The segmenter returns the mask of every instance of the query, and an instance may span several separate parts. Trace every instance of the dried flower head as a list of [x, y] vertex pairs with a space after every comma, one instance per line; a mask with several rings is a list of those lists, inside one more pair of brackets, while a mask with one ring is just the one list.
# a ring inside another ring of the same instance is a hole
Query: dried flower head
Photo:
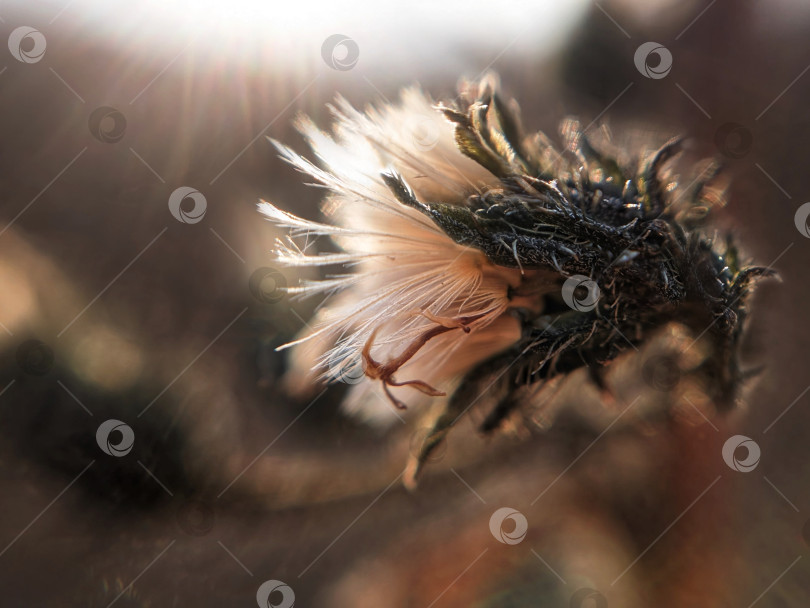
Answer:
[[[520, 404], [522, 388], [587, 366], [600, 387], [604, 365], [673, 321], [708, 339], [709, 352], [695, 372], [707, 379], [707, 393], [719, 410], [733, 405], [741, 377], [737, 352], [745, 314], [745, 301], [753, 280], [773, 273], [764, 267], [741, 267], [730, 236], [720, 243], [703, 232], [708, 210], [724, 201], [716, 162], [702, 163], [682, 185], [674, 177], [672, 167], [683, 146], [680, 138], [632, 157], [604, 142], [595, 146], [571, 118], [562, 124], [563, 151], [559, 153], [542, 132], [524, 136], [516, 104], [501, 99], [494, 75], [463, 86], [455, 103], [434, 106], [417, 88], [404, 91], [401, 105], [359, 112], [341, 98], [332, 109], [336, 122], [333, 136], [321, 131], [304, 117], [298, 124], [321, 163], [319, 167], [277, 142], [283, 157], [329, 190], [323, 223], [302, 219], [264, 202], [260, 210], [277, 225], [291, 229], [290, 238], [277, 244], [277, 260], [293, 266], [342, 266], [348, 270], [288, 290], [297, 294], [331, 294], [307, 332], [289, 346], [295, 346], [291, 373], [297, 382], [348, 375], [356, 380], [345, 403], [347, 409], [378, 425], [392, 420], [386, 401], [401, 409], [433, 401], [442, 407], [408, 471], [411, 479], [451, 427], [485, 391], [496, 396], [481, 428], [492, 431]], [[328, 235], [340, 249], [333, 253], [308, 254], [294, 238]]]

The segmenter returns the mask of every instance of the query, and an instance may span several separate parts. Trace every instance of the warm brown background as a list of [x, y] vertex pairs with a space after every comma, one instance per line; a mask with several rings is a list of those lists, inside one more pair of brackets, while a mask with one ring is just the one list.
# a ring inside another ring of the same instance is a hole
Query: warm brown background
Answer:
[[[678, 3], [645, 16], [628, 2], [601, 2], [630, 38], [595, 5], [563, 47], [547, 58], [508, 49], [494, 64], [507, 92], [518, 98], [528, 127], [552, 133], [567, 113], [593, 120], [631, 82], [635, 83], [604, 115], [616, 129], [626, 124], [693, 135], [699, 150], [716, 153], [715, 132], [726, 122], [739, 122], [754, 136], [750, 152], [727, 163], [734, 178], [729, 206], [719, 216], [759, 264], [775, 261], [784, 282], [763, 284], [755, 299], [746, 357], [767, 367], [742, 416], [699, 426], [617, 431], [602, 438], [534, 506], [530, 504], [600, 433], [563, 423], [550, 432], [483, 442], [464, 430], [413, 495], [396, 484], [413, 429], [396, 429], [382, 437], [342, 417], [337, 408], [342, 387], [331, 389], [309, 408], [282, 395], [277, 383], [285, 362], [272, 349], [299, 330], [314, 303], [260, 303], [247, 288], [252, 271], [272, 264], [268, 252], [277, 233], [255, 213], [261, 196], [315, 218], [319, 194], [279, 160], [262, 133], [302, 147], [289, 122], [299, 109], [326, 123], [323, 107], [338, 91], [361, 106], [418, 79], [436, 98], [452, 93], [457, 75], [476, 77], [506, 46], [489, 40], [460, 42], [451, 77], [440, 54], [430, 63], [422, 55], [437, 33], [413, 42], [422, 49], [392, 71], [380, 66], [387, 49], [378, 39], [364, 47], [354, 70], [339, 73], [322, 64], [297, 72], [290, 56], [223, 57], [215, 45], [181, 39], [139, 46], [123, 35], [104, 36], [71, 9], [47, 26], [62, 5], [3, 9], [0, 38], [26, 23], [46, 33], [49, 47], [43, 61], [26, 66], [0, 51], [0, 230], [38, 196], [0, 238], [0, 319], [14, 335], [0, 331], [0, 425], [0, 551], [61, 495], [0, 557], [0, 606], [106, 606], [160, 555], [116, 606], [254, 606], [256, 590], [265, 579], [281, 579], [294, 589], [298, 606], [430, 606], [529, 606], [566, 606], [578, 587], [595, 587], [612, 606], [805, 606], [810, 600], [808, 547], [802, 531], [810, 515], [807, 393], [767, 433], [763, 432], [808, 386], [807, 360], [810, 242], [794, 228], [794, 209], [810, 199], [807, 177], [810, 74], [804, 74], [758, 119], [761, 112], [810, 64], [810, 16], [787, 12], [790, 4], [717, 1], [676, 40], [708, 3]], [[136, 433], [135, 449], [121, 460], [105, 456], [94, 443], [95, 428], [111, 416], [128, 422]], [[488, 532], [489, 515], [500, 506], [512, 506], [528, 516], [530, 533], [519, 546], [499, 545]], [[167, 213], [167, 196], [181, 184], [200, 188], [209, 203], [201, 223], [183, 226]], [[676, 61], [663, 80], [646, 80], [633, 67], [633, 51], [648, 39], [667, 45]], [[739, 432], [760, 444], [763, 459], [753, 473], [735, 473], [719, 457], [722, 443]], [[31, 336], [46, 342], [56, 354], [56, 366], [42, 378], [23, 374], [14, 361], [18, 346]], [[122, 111], [128, 124], [122, 141], [108, 145], [93, 139], [86, 124], [91, 111], [104, 104]], [[610, 583], [720, 475], [720, 479], [613, 588]], [[214, 518], [189, 535], [188, 500], [209, 504]], [[104, 293], [61, 337], [57, 334], [103, 289]], [[139, 418], [140, 412], [193, 361], [193, 365]], [[217, 496], [258, 454], [260, 458], [224, 495]], [[110, 282], [160, 233], [160, 237], [110, 286]], [[80, 157], [45, 191], [37, 195], [86, 146]], [[163, 491], [138, 462], [148, 467], [173, 495]], [[531, 551], [538, 553], [567, 583], [563, 584]], [[90, 416], [66, 393], [65, 386], [94, 414]], [[130, 100], [159, 73], [159, 78], [131, 105]], [[246, 145], [245, 151], [219, 178], [211, 182]], [[316, 74], [320, 77], [284, 111]], [[93, 461], [76, 483], [59, 495]]]

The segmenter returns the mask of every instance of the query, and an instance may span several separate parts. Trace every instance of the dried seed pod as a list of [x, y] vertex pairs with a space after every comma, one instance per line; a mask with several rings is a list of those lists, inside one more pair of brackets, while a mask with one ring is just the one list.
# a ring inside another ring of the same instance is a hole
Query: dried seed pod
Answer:
[[[565, 121], [561, 129], [566, 145], [561, 154], [542, 133], [524, 136], [516, 105], [500, 98], [496, 78], [490, 74], [477, 84], [466, 83], [457, 102], [433, 106], [416, 88], [405, 91], [402, 104], [360, 113], [340, 98], [333, 110], [337, 124], [332, 137], [302, 118], [298, 124], [324, 166], [318, 167], [277, 142], [282, 157], [329, 189], [329, 224], [300, 219], [266, 202], [261, 212], [296, 236], [330, 235], [341, 251], [310, 256], [290, 240], [278, 243], [277, 259], [292, 265], [345, 265], [352, 271], [289, 289], [292, 294], [338, 293], [317, 313], [314, 328], [296, 341], [292, 377], [311, 381], [314, 373], [338, 379], [343, 369], [363, 362], [366, 379], [352, 386], [346, 408], [380, 425], [392, 419], [372, 393], [376, 391], [400, 408], [442, 398], [442, 406], [405, 476], [410, 482], [453, 425], [486, 393], [493, 406], [481, 427], [492, 432], [521, 402], [519, 388], [588, 366], [598, 384], [603, 366], [673, 321], [706, 338], [710, 351], [695, 372], [711, 380], [707, 395], [721, 411], [733, 405], [742, 376], [738, 364], [738, 345], [746, 312], [745, 301], [755, 279], [775, 274], [769, 268], [741, 266], [730, 236], [721, 248], [703, 232], [709, 210], [724, 201], [715, 184], [720, 166], [711, 161], [686, 179], [683, 187], [669, 169], [684, 147], [677, 137], [652, 152], [619, 153], [594, 145], [573, 118]], [[415, 141], [407, 127], [432, 110], [446, 118], [432, 147]]]

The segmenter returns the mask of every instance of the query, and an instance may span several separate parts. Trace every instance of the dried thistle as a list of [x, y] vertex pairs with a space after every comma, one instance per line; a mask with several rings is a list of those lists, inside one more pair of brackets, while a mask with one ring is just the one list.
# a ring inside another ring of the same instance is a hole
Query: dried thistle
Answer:
[[[707, 394], [719, 411], [733, 405], [742, 376], [738, 362], [738, 346], [746, 313], [745, 302], [754, 279], [774, 274], [769, 268], [743, 266], [730, 236], [719, 243], [704, 231], [708, 210], [725, 201], [718, 183], [719, 163], [707, 162], [681, 185], [670, 169], [683, 148], [681, 139], [673, 139], [657, 150], [626, 159], [606, 142], [596, 147], [572, 119], [563, 123], [564, 150], [560, 154], [541, 132], [524, 137], [516, 105], [500, 98], [493, 75], [463, 87], [457, 102], [434, 106], [415, 88], [405, 91], [402, 104], [360, 113], [340, 98], [332, 111], [336, 120], [334, 137], [323, 133], [304, 117], [298, 125], [324, 166], [320, 168], [277, 142], [283, 157], [330, 191], [324, 207], [329, 224], [301, 219], [265, 202], [260, 210], [278, 225], [292, 229], [291, 237], [277, 245], [278, 260], [294, 266], [342, 265], [354, 270], [289, 289], [298, 294], [333, 293], [316, 317], [314, 329], [293, 343], [292, 384], [313, 380], [313, 373], [337, 379], [363, 367], [346, 401], [347, 409], [381, 425], [393, 418], [380, 407], [386, 400], [400, 408], [438, 399], [442, 407], [407, 473], [410, 480], [455, 423], [487, 390], [496, 397], [481, 429], [492, 432], [521, 402], [522, 388], [587, 366], [595, 382], [604, 389], [603, 370], [619, 354], [675, 321], [708, 340], [709, 354], [694, 372], [706, 380]], [[297, 246], [293, 237], [329, 235], [340, 251], [310, 255]]]

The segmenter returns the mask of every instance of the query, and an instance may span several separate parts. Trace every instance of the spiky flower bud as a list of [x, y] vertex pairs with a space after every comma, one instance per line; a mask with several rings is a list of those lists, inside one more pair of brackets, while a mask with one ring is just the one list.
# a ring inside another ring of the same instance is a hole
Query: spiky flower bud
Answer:
[[[360, 113], [341, 98], [332, 109], [336, 123], [333, 136], [321, 131], [305, 118], [298, 125], [320, 160], [320, 167], [277, 143], [284, 158], [328, 189], [324, 223], [299, 218], [265, 202], [260, 210], [277, 225], [291, 229], [291, 238], [277, 245], [277, 259], [293, 266], [343, 266], [348, 270], [288, 290], [300, 294], [333, 293], [305, 334], [295, 341], [292, 375], [309, 383], [318, 375], [335, 378], [360, 365], [365, 372], [347, 396], [346, 409], [380, 425], [392, 419], [385, 411], [386, 401], [400, 408], [438, 401], [443, 405], [408, 472], [411, 479], [455, 422], [487, 391], [497, 394], [482, 429], [493, 430], [521, 402], [521, 388], [587, 366], [598, 383], [604, 366], [673, 321], [708, 339], [709, 352], [695, 372], [708, 379], [707, 395], [721, 411], [733, 403], [741, 377], [737, 352], [745, 314], [745, 301], [753, 279], [773, 274], [768, 268], [741, 267], [731, 238], [720, 244], [708, 238], [704, 229], [709, 210], [724, 202], [716, 162], [702, 163], [681, 184], [670, 169], [684, 147], [677, 137], [656, 150], [628, 153], [592, 143], [574, 119], [562, 123], [563, 149], [559, 152], [542, 132], [524, 136], [516, 104], [499, 96], [496, 77], [489, 75], [478, 83], [462, 85], [459, 99], [434, 106], [417, 88], [404, 91], [401, 104]], [[293, 239], [304, 236], [329, 235], [340, 251], [313, 255], [301, 250]]]

